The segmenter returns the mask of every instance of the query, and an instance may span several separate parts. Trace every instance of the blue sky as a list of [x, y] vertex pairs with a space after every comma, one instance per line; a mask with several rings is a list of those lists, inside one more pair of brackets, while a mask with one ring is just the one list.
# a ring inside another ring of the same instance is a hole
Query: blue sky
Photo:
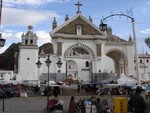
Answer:
[[[34, 32], [38, 35], [39, 38], [38, 43], [39, 46], [45, 43], [50, 42], [50, 38], [49, 33], [52, 29], [51, 28], [51, 24], [55, 16], [59, 27], [64, 21], [65, 15], [68, 14], [70, 18], [71, 17], [75, 15], [77, 10], [77, 8], [74, 4], [78, 2], [78, 1], [84, 5], [81, 8], [81, 12], [83, 16], [87, 17], [91, 16], [93, 20], [93, 23], [97, 26], [99, 26], [100, 20], [103, 18], [115, 13], [121, 13], [128, 14], [126, 13], [132, 6], [133, 17], [135, 18], [136, 24], [135, 22], [136, 34], [138, 53], [142, 53], [146, 51], [150, 53], [150, 49], [145, 45], [144, 40], [146, 37], [150, 36], [150, 0], [3, 0], [2, 24], [2, 28], [3, 36], [6, 40], [6, 43], [4, 47], [0, 49], [0, 52], [2, 52], [9, 47], [12, 43], [16, 43], [21, 41], [21, 34], [26, 32], [27, 30], [27, 26], [29, 25], [33, 25]], [[122, 17], [116, 16], [117, 17], [109, 18], [105, 21], [113, 30], [113, 34], [114, 34], [124, 39], [128, 39], [131, 34], [132, 37], [132, 33], [131, 20], [127, 19], [126, 17]]]

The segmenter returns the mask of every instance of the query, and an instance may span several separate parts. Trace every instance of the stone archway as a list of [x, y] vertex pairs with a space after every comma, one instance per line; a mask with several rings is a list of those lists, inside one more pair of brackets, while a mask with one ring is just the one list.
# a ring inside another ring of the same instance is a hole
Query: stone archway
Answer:
[[66, 73], [67, 77], [72, 76], [72, 79], [75, 80], [78, 78], [78, 68], [76, 62], [72, 60], [67, 60], [66, 63]]
[[[89, 81], [90, 78], [92, 74], [92, 71], [90, 66], [90, 62], [94, 59], [95, 59], [95, 55], [93, 51], [90, 47], [86, 45], [81, 43], [76, 43], [78, 44], [75, 44], [69, 47], [68, 48], [64, 53], [64, 59], [66, 60], [66, 65], [68, 65], [67, 62], [70, 60], [74, 61], [77, 65], [77, 70], [78, 71], [74, 72], [74, 74], [77, 78], [78, 80]], [[68, 66], [66, 66], [66, 76], [68, 73]], [[75, 74], [76, 72], [76, 76]]]
[[110, 51], [106, 52], [106, 56], [110, 57], [114, 62], [115, 74], [116, 72], [118, 79], [123, 72], [126, 76], [128, 73], [128, 62], [126, 54], [122, 51], [118, 49], [111, 49], [113, 50], [108, 50]]
[[[72, 55], [70, 54], [74, 54], [73, 53], [76, 48], [76, 51], [80, 52], [81, 54], [89, 55], [87, 56], [91, 58], [89, 59], [95, 59], [95, 55], [93, 51], [90, 47], [86, 45], [81, 43], [76, 43], [78, 44], [75, 44], [71, 46], [66, 50], [64, 54], [64, 58], [70, 57]], [[80, 50], [81, 50], [82, 51], [80, 51]]]

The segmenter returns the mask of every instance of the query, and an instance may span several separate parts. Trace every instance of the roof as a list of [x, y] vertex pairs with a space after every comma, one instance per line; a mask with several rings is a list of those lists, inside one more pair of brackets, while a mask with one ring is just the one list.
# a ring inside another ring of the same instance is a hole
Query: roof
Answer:
[[73, 35], [76, 35], [76, 25], [81, 25], [83, 28], [83, 34], [81, 36], [89, 35], [102, 36], [100, 37], [106, 39], [107, 35], [107, 34], [104, 33], [96, 26], [89, 20], [87, 19], [79, 13], [77, 14], [73, 17], [64, 22], [63, 24], [58, 27], [57, 27], [51, 32], [50, 33], [50, 34], [52, 37], [57, 34], [57, 37], [60, 33], [60, 35], [64, 34], [62, 35], [66, 34], [64, 35], [71, 35], [69, 34]]
[[150, 54], [146, 53], [147, 54], [138, 54], [138, 57], [145, 58], [150, 58]]

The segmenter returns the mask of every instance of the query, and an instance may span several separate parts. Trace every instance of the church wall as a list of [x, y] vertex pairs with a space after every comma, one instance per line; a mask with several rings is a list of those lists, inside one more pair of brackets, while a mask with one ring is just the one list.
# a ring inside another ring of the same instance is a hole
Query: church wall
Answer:
[[[50, 81], [54, 81], [58, 82], [66, 79], [66, 74], [58, 71], [58, 70], [62, 70], [61, 69], [60, 67], [59, 69], [56, 63], [58, 62], [58, 57], [57, 56], [53, 54], [53, 55], [50, 56], [50, 60], [52, 61], [49, 68], [49, 79]], [[48, 77], [48, 67], [46, 65], [45, 61], [47, 60], [47, 56], [43, 56], [45, 57], [41, 57], [40, 60], [42, 64], [39, 70], [39, 73], [40, 77], [39, 77], [42, 82], [45, 80], [47, 81]], [[64, 62], [63, 64], [65, 64]]]
[[[76, 41], [66, 40], [68, 41], [64, 40], [67, 42], [63, 42], [62, 47], [62, 53], [63, 53], [62, 57], [63, 57], [66, 50], [71, 46], [75, 44], [76, 44], [78, 43]], [[93, 45], [93, 42], [87, 41], [77, 41], [80, 43], [82, 43], [90, 47], [94, 53], [95, 54], [96, 54], [96, 50], [95, 52], [96, 48], [94, 43]], [[62, 72], [65, 72], [66, 71], [65, 66], [64, 64], [62, 67]], [[64, 58], [64, 60], [65, 60], [65, 59]]]
[[57, 52], [57, 40], [53, 39], [51, 40], [52, 42], [54, 54], [58, 53]]
[[[140, 53], [138, 61], [139, 63], [139, 74], [141, 79], [150, 80], [150, 58], [149, 54], [143, 54], [145, 55], [141, 54]], [[149, 75], [144, 75], [148, 73], [149, 73]], [[145, 68], [144, 66], [145, 64]]]
[[104, 51], [105, 43], [104, 42], [102, 43], [103, 42], [99, 42], [97, 43], [101, 43], [101, 55], [102, 56], [96, 57], [95, 63], [95, 67], [96, 67], [95, 71], [92, 72], [95, 73], [103, 72], [104, 68], [103, 64], [105, 64], [105, 62], [101, 62], [104, 60]]
[[103, 62], [103, 67], [104, 67], [102, 71], [103, 72], [112, 73], [110, 72], [114, 73], [115, 71], [114, 65], [114, 61], [110, 58], [106, 56], [103, 58], [104, 64]]
[[[58, 68], [56, 62], [57, 64], [58, 58], [53, 55], [50, 56], [51, 63], [49, 68], [49, 72], [52, 73], [57, 73]], [[48, 71], [48, 67], [46, 65], [45, 61], [47, 60], [47, 56], [43, 57], [45, 58], [40, 58], [40, 60], [42, 64], [40, 68], [40, 69], [43, 73], [47, 73]]]
[[27, 48], [29, 49], [27, 49], [23, 48], [25, 49], [20, 49], [20, 52], [19, 65], [20, 63], [19, 67], [20, 65], [19, 70], [19, 74], [17, 75], [21, 76], [19, 78], [23, 80], [37, 80], [37, 76], [38, 72], [37, 71], [37, 67], [35, 63], [37, 62], [38, 58], [38, 48], [32, 49]]
[[[108, 46], [108, 43], [105, 47], [104, 53], [106, 54], [108, 51], [114, 50], [118, 50], [123, 52], [123, 54], [124, 52], [127, 58], [127, 62], [128, 66], [126, 71], [128, 71], [125, 73], [130, 74], [134, 74], [134, 50], [133, 52], [134, 48], [133, 50], [133, 45], [128, 45], [128, 48], [127, 45], [125, 50], [124, 50], [121, 44], [117, 44], [119, 45], [115, 44], [117, 45], [113, 44], [111, 45], [110, 43]], [[103, 64], [104, 68], [108, 68], [109, 67], [107, 63], [107, 66], [106, 63], [103, 63], [104, 65]], [[108, 60], [107, 59], [107, 57], [105, 54], [104, 57], [105, 60], [102, 61]]]

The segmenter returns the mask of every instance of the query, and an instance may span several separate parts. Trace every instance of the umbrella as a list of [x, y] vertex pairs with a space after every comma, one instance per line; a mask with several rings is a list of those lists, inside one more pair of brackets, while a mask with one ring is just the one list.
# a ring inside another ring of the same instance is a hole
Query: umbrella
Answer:
[[110, 83], [104, 80], [99, 82], [94, 82], [97, 84], [108, 84]]
[[[49, 85], [53, 85], [57, 83], [54, 81], [50, 81], [49, 80]], [[48, 83], [48, 82], [46, 83], [47, 85]]]
[[130, 89], [135, 89], [139, 86], [142, 87], [143, 90], [146, 90], [146, 87], [145, 86], [137, 85], [135, 86], [134, 86]]

